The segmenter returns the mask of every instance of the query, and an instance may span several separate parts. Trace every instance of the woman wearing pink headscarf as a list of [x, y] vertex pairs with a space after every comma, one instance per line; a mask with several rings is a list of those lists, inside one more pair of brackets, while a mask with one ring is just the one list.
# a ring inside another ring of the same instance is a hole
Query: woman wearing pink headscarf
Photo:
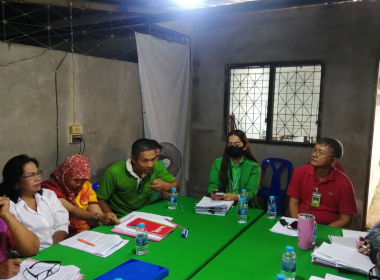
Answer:
[[42, 183], [42, 187], [54, 191], [64, 207], [68, 210], [70, 219], [69, 234], [74, 235], [90, 228], [89, 222], [104, 224], [114, 224], [119, 223], [116, 216], [112, 213], [103, 213], [99, 206], [95, 192], [92, 188], [92, 184], [86, 180], [91, 178], [90, 171], [90, 165], [88, 160], [86, 157], [79, 155], [73, 155], [66, 158], [50, 176], [50, 178]]

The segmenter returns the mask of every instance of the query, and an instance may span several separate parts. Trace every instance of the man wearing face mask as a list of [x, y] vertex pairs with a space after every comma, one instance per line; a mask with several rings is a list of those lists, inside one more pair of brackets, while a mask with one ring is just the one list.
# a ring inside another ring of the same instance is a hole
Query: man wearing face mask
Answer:
[[[250, 205], [256, 208], [259, 208], [254, 198], [255, 198], [260, 186], [261, 169], [259, 164], [252, 154], [248, 140], [244, 132], [238, 130], [234, 130], [229, 133], [227, 138], [223, 157], [215, 159], [212, 165], [210, 173], [208, 188], [207, 190], [213, 200], [217, 200], [221, 199], [231, 201], [238, 201], [240, 196], [241, 190], [245, 189], [248, 194], [248, 198]], [[223, 195], [218, 195], [214, 193], [215, 191], [226, 193]]]

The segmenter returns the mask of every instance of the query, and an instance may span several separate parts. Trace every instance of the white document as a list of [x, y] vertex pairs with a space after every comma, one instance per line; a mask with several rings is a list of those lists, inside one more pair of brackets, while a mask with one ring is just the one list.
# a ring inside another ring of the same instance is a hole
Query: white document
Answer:
[[333, 243], [332, 244], [328, 244], [324, 242], [319, 248], [312, 253], [312, 257], [319, 259], [316, 261], [322, 260], [325, 265], [327, 263], [332, 266], [345, 268], [355, 270], [365, 275], [373, 266], [373, 265], [368, 256], [362, 254], [356, 251], [341, 245]]
[[209, 197], [204, 196], [201, 201], [197, 204], [195, 209], [195, 213], [212, 215], [225, 216], [231, 207], [233, 205], [234, 201], [214, 200]]
[[[165, 225], [173, 227], [175, 227], [176, 226], [172, 223], [166, 220], [167, 219], [171, 221], [173, 218], [165, 216], [161, 216], [159, 215], [142, 212], [132, 212], [120, 220], [121, 222], [120, 224], [115, 226], [115, 228], [124, 232], [133, 237], [136, 235], [136, 230], [128, 227], [126, 225], [137, 218], [141, 218], [145, 219]], [[158, 241], [162, 240], [163, 237], [157, 236], [152, 234], [148, 234], [148, 239], [151, 240]]]
[[[290, 229], [286, 226], [281, 225], [280, 221], [279, 221], [269, 230], [272, 232], [289, 236], [296, 237], [298, 236], [298, 234], [297, 230]], [[290, 224], [295, 221], [298, 219], [286, 217], [281, 217], [284, 219]]]
[[[47, 278], [47, 279], [52, 280], [75, 280], [78, 275], [80, 271], [78, 267], [71, 265], [67, 266], [61, 266], [59, 270], [59, 271]], [[12, 280], [35, 280], [36, 278], [31, 275], [26, 269], [27, 268], [31, 267], [36, 262], [34, 261], [30, 261], [26, 260], [21, 263], [20, 272], [15, 276], [9, 279]], [[51, 268], [54, 264], [40, 263], [36, 265], [31, 269], [31, 273], [37, 274], [41, 272], [45, 271]]]
[[357, 238], [350, 237], [346, 237], [332, 236], [329, 235], [329, 238], [332, 244], [333, 243], [338, 244], [352, 249], [356, 251], [356, 242]]
[[343, 237], [357, 238], [355, 239], [357, 240], [360, 236], [364, 237], [367, 236], [368, 232], [358, 231], [348, 230], [342, 229], [342, 233]]
[[[123, 240], [120, 236], [116, 235], [104, 234], [96, 232], [90, 231], [85, 231], [78, 234], [59, 243], [61, 245], [69, 247], [76, 249], [98, 256], [103, 257], [103, 258], [108, 256], [114, 252], [122, 247], [130, 241], [128, 240]], [[85, 243], [78, 240], [78, 239], [82, 239], [86, 241], [95, 245], [96, 246], [89, 245]]]
[[325, 280], [353, 280], [348, 278], [332, 275], [330, 274], [326, 274], [325, 276]]
[[312, 276], [308, 279], [311, 280], [324, 280], [326, 279], [314, 276]]

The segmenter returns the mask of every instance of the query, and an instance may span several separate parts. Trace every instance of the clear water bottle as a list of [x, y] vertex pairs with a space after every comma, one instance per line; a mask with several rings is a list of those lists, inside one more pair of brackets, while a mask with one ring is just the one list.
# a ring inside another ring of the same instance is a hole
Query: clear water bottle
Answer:
[[286, 279], [285, 275], [281, 274], [277, 274], [276, 279], [277, 280], [286, 280]]
[[136, 230], [135, 244], [136, 242], [136, 254], [140, 256], [142, 255], [146, 255], [148, 252], [148, 233], [145, 227], [145, 224], [141, 222]]
[[248, 205], [248, 192], [247, 194], [246, 189], [242, 189], [241, 191], [240, 198], [244, 198], [247, 205]]
[[240, 223], [247, 223], [247, 220], [248, 206], [245, 202], [245, 198], [240, 198], [237, 207], [237, 222]]
[[171, 192], [170, 193], [168, 200], [168, 208], [174, 210], [172, 209], [176, 209], [177, 205], [177, 201], [178, 193], [176, 192], [176, 188], [173, 187]]
[[315, 221], [315, 225], [314, 232], [313, 241], [312, 245], [315, 245], [316, 243], [317, 228], [317, 224]]
[[276, 201], [274, 196], [270, 196], [270, 197], [267, 204], [267, 218], [270, 219], [276, 219], [277, 217], [277, 208]]
[[285, 251], [282, 256], [282, 258], [281, 273], [286, 276], [286, 280], [295, 280], [296, 274], [296, 262], [297, 258], [295, 253], [294, 252], [294, 248], [291, 246], [287, 246]]

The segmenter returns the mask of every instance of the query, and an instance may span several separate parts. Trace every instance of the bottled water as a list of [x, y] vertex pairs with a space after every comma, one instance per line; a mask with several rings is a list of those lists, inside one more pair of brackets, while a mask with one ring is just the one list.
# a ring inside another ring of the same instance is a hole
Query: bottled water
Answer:
[[294, 252], [294, 248], [291, 246], [287, 246], [285, 251], [282, 256], [282, 258], [281, 273], [285, 275], [286, 279], [287, 280], [295, 280], [296, 274], [296, 262], [297, 258], [295, 253]]
[[314, 226], [315, 226], [314, 230], [314, 234], [313, 241], [312, 245], [315, 245], [316, 244], [316, 240], [317, 228], [317, 224], [315, 221]]
[[276, 279], [277, 280], [285, 280], [286, 279], [285, 275], [281, 274], [277, 274]]
[[170, 193], [168, 200], [168, 208], [174, 210], [172, 209], [176, 209], [177, 205], [177, 199], [178, 193], [176, 192], [176, 188], [173, 187], [171, 192]]
[[274, 196], [270, 196], [270, 197], [267, 204], [267, 218], [270, 219], [276, 219], [277, 217], [277, 208], [276, 201]]
[[240, 198], [237, 207], [237, 222], [240, 223], [247, 223], [247, 218], [248, 206], [245, 202], [245, 200], [244, 198]]
[[135, 244], [136, 242], [136, 254], [140, 256], [142, 255], [146, 255], [148, 252], [148, 234], [144, 223], [140, 223], [137, 228], [136, 231]]
[[241, 191], [240, 198], [244, 198], [245, 200], [245, 202], [248, 206], [248, 192], [247, 194], [246, 189], [242, 189]]

